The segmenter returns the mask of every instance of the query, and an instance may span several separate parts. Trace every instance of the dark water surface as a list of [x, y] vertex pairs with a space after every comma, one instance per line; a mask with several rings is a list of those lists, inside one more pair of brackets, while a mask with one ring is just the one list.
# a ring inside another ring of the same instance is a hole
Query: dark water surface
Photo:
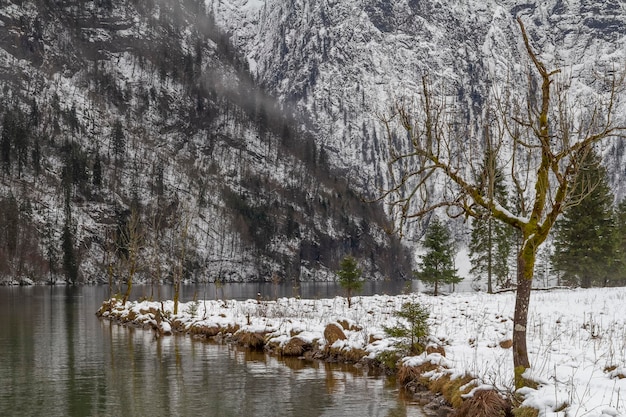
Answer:
[[[382, 377], [369, 377], [351, 367], [296, 360], [285, 361], [260, 353], [249, 353], [229, 346], [210, 344], [183, 336], [164, 337], [155, 340], [152, 332], [122, 327], [98, 319], [94, 313], [109, 293], [105, 286], [76, 288], [37, 286], [33, 287], [0, 287], [0, 416], [236, 416], [241, 417], [306, 416], [423, 416], [416, 405], [402, 399], [393, 380]], [[185, 287], [185, 301], [202, 291], [203, 287]], [[146, 287], [138, 287], [137, 295], [151, 290]], [[246, 292], [260, 292], [255, 286]]]

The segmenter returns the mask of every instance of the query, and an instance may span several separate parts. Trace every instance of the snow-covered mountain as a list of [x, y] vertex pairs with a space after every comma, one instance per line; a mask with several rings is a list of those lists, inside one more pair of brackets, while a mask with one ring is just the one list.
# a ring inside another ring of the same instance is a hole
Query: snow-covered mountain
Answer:
[[[594, 89], [593, 74], [624, 68], [626, 57], [626, 6], [622, 1], [552, 0], [547, 2], [399, 0], [1, 0], [0, 5], [0, 164], [0, 276], [34, 275], [76, 267], [85, 280], [126, 275], [131, 257], [128, 232], [135, 211], [140, 213], [140, 274], [162, 280], [183, 269], [190, 278], [214, 280], [285, 280], [330, 279], [342, 256], [351, 253], [359, 258], [368, 278], [405, 277], [410, 274], [410, 256], [397, 240], [385, 234], [388, 223], [380, 206], [362, 202], [361, 196], [376, 196], [388, 181], [386, 139], [378, 119], [396, 99], [414, 95], [424, 74], [439, 80], [460, 104], [470, 132], [480, 132], [480, 119], [491, 84], [508, 79], [523, 92], [527, 67], [518, 64], [524, 52], [515, 17], [522, 16], [540, 56], [555, 67], [563, 67]], [[626, 155], [624, 142], [603, 149], [616, 196], [626, 196]], [[626, 121], [626, 108], [619, 112]]]
[[[529, 1], [495, 0], [476, 1], [472, 0], [341, 0], [206, 0], [216, 16], [216, 22], [230, 34], [234, 43], [245, 55], [255, 80], [286, 102], [294, 103], [307, 114], [317, 128], [318, 142], [328, 153], [333, 164], [344, 169], [351, 180], [369, 192], [385, 184], [386, 160], [385, 137], [378, 120], [396, 99], [415, 96], [420, 91], [422, 75], [439, 80], [463, 105], [466, 119], [477, 133], [481, 113], [491, 85], [509, 78], [513, 88], [524, 92], [528, 67], [520, 64], [526, 56], [516, 17], [521, 17], [541, 58], [553, 68], [561, 68], [593, 88], [595, 75], [612, 70], [623, 70], [626, 64], [626, 4], [620, 1], [572, 0]], [[619, 199], [626, 195], [626, 157], [623, 144], [605, 148], [605, 162], [609, 168], [612, 186]], [[626, 108], [618, 112], [626, 123]]]
[[79, 280], [123, 280], [134, 268], [143, 279], [169, 279], [182, 272], [188, 279], [237, 281], [331, 279], [343, 255], [356, 255], [369, 279], [400, 278], [410, 274], [410, 260], [397, 240], [384, 233], [388, 225], [381, 207], [363, 202], [345, 179], [327, 165], [319, 146], [299, 116], [257, 87], [247, 71], [247, 65], [201, 1], [37, 0], [0, 2], [0, 109], [1, 114], [0, 237], [0, 280], [51, 274], [51, 279], [70, 269]]

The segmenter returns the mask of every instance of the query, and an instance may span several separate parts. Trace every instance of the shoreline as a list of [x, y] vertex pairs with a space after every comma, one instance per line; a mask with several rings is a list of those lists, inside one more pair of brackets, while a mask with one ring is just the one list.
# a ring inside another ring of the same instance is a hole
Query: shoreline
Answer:
[[[537, 385], [514, 390], [511, 343], [514, 294], [463, 293], [437, 297], [416, 293], [393, 296], [381, 295], [353, 297], [351, 309], [343, 297], [324, 299], [280, 298], [274, 301], [258, 300], [208, 300], [180, 303], [177, 316], [173, 314], [173, 302], [133, 301], [122, 305], [120, 300], [110, 299], [103, 303], [98, 315], [121, 324], [149, 329], [159, 336], [175, 333], [185, 333], [196, 338], [213, 338], [219, 341], [237, 343], [248, 348], [268, 351], [278, 356], [288, 356], [347, 362], [374, 369], [394, 369], [399, 383], [415, 395], [440, 405], [443, 398], [455, 411], [437, 411], [434, 415], [472, 416], [559, 417], [566, 415], [585, 415], [589, 417], [626, 417], [626, 402], [622, 398], [626, 387], [626, 288], [606, 288], [544, 291], [533, 293], [529, 318], [528, 346], [532, 366], [524, 376]], [[413, 356], [398, 346], [399, 338], [390, 337], [384, 330], [404, 321], [396, 314], [406, 302], [416, 302], [428, 310], [430, 334], [423, 353]]]
[[[420, 371], [420, 366], [415, 364], [403, 365], [402, 361], [408, 359], [395, 354], [394, 350], [383, 350], [380, 352], [390, 354], [397, 359], [393, 365], [389, 363], [390, 357], [386, 356], [384, 361], [362, 348], [342, 343], [348, 339], [346, 333], [363, 331], [363, 328], [347, 319], [332, 321], [325, 325], [321, 340], [305, 333], [291, 328], [288, 334], [278, 334], [272, 327], [264, 330], [250, 329], [251, 317], [249, 312], [245, 313], [245, 323], [230, 322], [219, 324], [215, 323], [207, 324], [206, 317], [201, 320], [189, 311], [198, 308], [202, 301], [179, 304], [188, 310], [180, 317], [171, 315], [171, 311], [166, 306], [174, 303], [170, 301], [158, 302], [127, 302], [125, 307], [119, 299], [113, 298], [103, 302], [102, 307], [95, 313], [99, 318], [108, 320], [118, 325], [154, 331], [156, 337], [166, 337], [176, 334], [189, 336], [193, 339], [203, 340], [219, 343], [231, 343], [250, 350], [263, 351], [277, 357], [292, 357], [307, 361], [317, 361], [350, 364], [368, 374], [395, 376], [400, 389], [420, 405], [427, 417], [447, 417], [453, 415], [455, 409], [452, 396], [458, 396], [461, 391], [453, 393], [430, 389], [429, 384], [423, 375], [426, 371]], [[446, 370], [441, 367], [446, 350], [440, 346], [429, 345], [424, 353], [424, 363], [437, 364], [434, 368], [429, 366], [428, 371], [435, 369]], [[267, 308], [270, 301], [260, 301], [249, 300], [243, 303], [255, 303], [258, 308]], [[383, 341], [381, 335], [369, 334], [369, 344]], [[185, 320], [185, 314], [191, 315], [194, 320]], [[218, 301], [226, 307], [228, 301]]]

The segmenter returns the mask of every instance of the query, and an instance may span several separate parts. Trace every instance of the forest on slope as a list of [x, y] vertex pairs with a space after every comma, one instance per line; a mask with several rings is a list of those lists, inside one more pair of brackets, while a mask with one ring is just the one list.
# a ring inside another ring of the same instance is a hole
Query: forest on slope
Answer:
[[397, 239], [385, 233], [389, 225], [381, 206], [368, 203], [329, 165], [326, 150], [308, 130], [306, 118], [255, 85], [246, 62], [233, 47], [230, 37], [219, 30], [212, 13], [201, 0], [164, 1], [71, 0], [4, 1], [0, 7], [0, 214], [0, 281], [35, 280], [82, 282], [120, 281], [133, 274], [146, 281], [171, 281], [176, 274], [195, 281], [332, 280], [341, 259], [349, 253], [358, 258], [368, 279], [398, 279], [410, 276], [410, 256]]

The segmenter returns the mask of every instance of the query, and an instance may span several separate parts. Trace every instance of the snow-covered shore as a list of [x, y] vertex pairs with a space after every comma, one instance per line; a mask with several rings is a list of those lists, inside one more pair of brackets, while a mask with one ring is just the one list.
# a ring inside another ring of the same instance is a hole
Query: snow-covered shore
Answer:
[[[437, 352], [403, 359], [404, 366], [418, 366], [426, 362], [442, 365], [425, 375], [434, 378], [446, 374], [453, 377], [469, 373], [475, 378], [473, 385], [490, 386], [501, 392], [511, 392], [513, 386], [512, 353], [509, 344], [511, 338], [514, 294], [465, 293], [436, 297], [419, 294], [392, 296], [379, 295], [353, 298], [352, 308], [348, 308], [346, 299], [340, 297], [316, 300], [282, 298], [275, 301], [257, 301], [211, 300], [180, 303], [177, 315], [173, 315], [173, 302], [129, 302], [124, 305], [114, 299], [105, 302], [100, 312], [104, 318], [155, 328], [166, 334], [176, 331], [208, 336], [220, 334], [259, 335], [259, 340], [279, 352], [312, 346], [352, 358], [351, 352], [375, 360], [382, 352], [394, 349], [394, 339], [386, 337], [383, 326], [393, 326], [398, 319], [394, 314], [406, 301], [417, 302], [428, 308], [431, 341], [445, 348], [445, 359]], [[539, 383], [538, 389], [526, 388], [518, 392], [524, 400], [522, 405], [539, 409], [539, 416], [554, 417], [578, 416], [599, 417], [626, 416], [626, 288], [540, 291], [533, 292], [529, 316], [528, 343], [532, 369], [528, 376]], [[330, 323], [338, 323], [346, 338], [328, 343], [324, 333]]]

